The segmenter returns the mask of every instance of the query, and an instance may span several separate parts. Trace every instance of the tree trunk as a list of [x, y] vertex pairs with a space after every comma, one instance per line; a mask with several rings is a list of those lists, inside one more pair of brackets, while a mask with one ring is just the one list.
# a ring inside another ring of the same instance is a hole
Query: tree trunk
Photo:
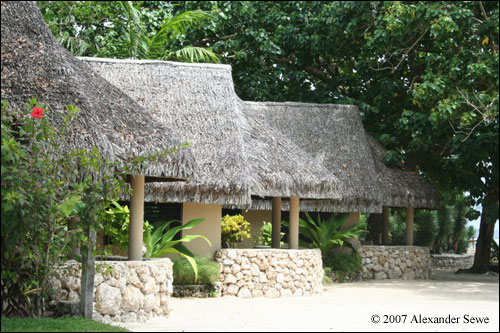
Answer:
[[476, 245], [476, 250], [473, 265], [469, 271], [472, 273], [483, 274], [489, 271], [489, 264], [491, 248], [491, 243], [493, 238], [495, 223], [498, 217], [498, 198], [492, 202], [488, 200], [489, 195], [488, 194], [484, 203], [483, 206], [481, 217], [479, 234]]

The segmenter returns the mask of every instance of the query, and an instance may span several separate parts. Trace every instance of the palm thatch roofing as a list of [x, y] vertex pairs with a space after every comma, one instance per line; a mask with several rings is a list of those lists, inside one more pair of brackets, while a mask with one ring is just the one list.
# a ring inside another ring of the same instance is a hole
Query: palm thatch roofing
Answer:
[[[35, 2], [25, 2], [1, 1], [1, 98], [7, 100], [10, 108], [25, 109], [25, 103], [33, 96], [50, 111], [46, 115], [55, 126], [60, 126], [67, 113], [66, 105], [75, 105], [80, 111], [76, 118], [71, 124], [65, 145], [66, 149], [82, 148], [87, 149], [97, 147], [104, 158], [124, 164], [136, 157], [159, 152], [179, 146], [181, 142], [175, 138], [170, 129], [154, 122], [146, 110], [120, 90], [96, 74], [85, 64], [66, 51], [54, 38]], [[156, 163], [145, 162], [138, 166], [133, 172], [147, 176], [185, 179], [193, 174], [193, 157], [188, 150], [182, 148], [179, 152], [163, 157]]]
[[325, 167], [278, 130], [269, 125], [263, 115], [254, 112], [251, 105], [242, 101], [238, 97], [237, 106], [237, 112], [239, 116], [244, 138], [245, 148], [250, 168], [251, 186], [251, 194], [262, 198], [277, 197], [295, 197], [315, 199], [340, 199], [339, 180]]
[[320, 165], [315, 164], [314, 159], [278, 131], [272, 128], [258, 115], [247, 113], [246, 104], [237, 97], [234, 91], [230, 65], [193, 64], [148, 60], [121, 60], [90, 58], [79, 58], [87, 63], [98, 73], [114, 84], [147, 109], [157, 122], [166, 124], [173, 129], [173, 134], [190, 144], [197, 163], [193, 180], [187, 183], [151, 184], [146, 185], [145, 201], [166, 202], [191, 202], [223, 204], [232, 207], [248, 208], [252, 200], [250, 196], [293, 196], [336, 199], [340, 198], [335, 177]]
[[[365, 134], [357, 106], [347, 105], [317, 104], [301, 103], [245, 102], [252, 112], [262, 117], [272, 126], [278, 129], [302, 149], [315, 158], [315, 164], [323, 166], [340, 181], [340, 188], [342, 199], [338, 201], [326, 200], [301, 200], [299, 209], [309, 211], [342, 212], [382, 212], [382, 194], [378, 187], [374, 161]], [[268, 199], [252, 203], [252, 209], [270, 209], [271, 203]], [[283, 202], [283, 210], [288, 210], [288, 202]]]
[[377, 173], [377, 177], [378, 185], [383, 194], [383, 206], [394, 207], [407, 207], [431, 209], [440, 209], [440, 194], [431, 186], [415, 173], [408, 170], [395, 168], [390, 168], [386, 166], [382, 159], [387, 150], [371, 136], [367, 134], [367, 140], [370, 146], [373, 156]]

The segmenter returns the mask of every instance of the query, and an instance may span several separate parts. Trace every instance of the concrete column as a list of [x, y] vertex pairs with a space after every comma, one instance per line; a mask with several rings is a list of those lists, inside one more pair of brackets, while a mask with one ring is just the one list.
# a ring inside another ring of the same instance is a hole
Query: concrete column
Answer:
[[389, 229], [389, 207], [385, 206], [383, 208], [383, 213], [382, 232], [382, 245], [388, 245], [389, 241], [388, 237]]
[[413, 240], [414, 220], [414, 208], [410, 207], [406, 208], [406, 241], [407, 239], [406, 245], [412, 246], [413, 244]]
[[290, 197], [290, 207], [289, 230], [289, 249], [298, 249], [299, 245], [299, 197]]
[[145, 176], [136, 176], [131, 178], [131, 184], [133, 192], [130, 202], [130, 212], [129, 233], [128, 260], [133, 261], [142, 261], [143, 241], [143, 229], [144, 207], [144, 192]]
[[[351, 212], [346, 220], [339, 230], [343, 231], [354, 226], [359, 224], [360, 220], [360, 213], [358, 212]], [[353, 246], [356, 248], [360, 246], [361, 244], [358, 238], [356, 236], [355, 238], [351, 238], [346, 240]]]
[[272, 200], [272, 248], [280, 248], [280, 242], [281, 220], [281, 197], [273, 197]]

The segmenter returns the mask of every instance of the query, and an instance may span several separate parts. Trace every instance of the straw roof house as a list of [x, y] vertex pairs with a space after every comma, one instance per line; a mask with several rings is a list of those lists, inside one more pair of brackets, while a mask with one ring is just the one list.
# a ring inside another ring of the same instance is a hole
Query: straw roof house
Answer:
[[[175, 138], [168, 127], [158, 125], [143, 108], [124, 93], [96, 74], [85, 64], [73, 56], [56, 41], [40, 12], [35, 2], [9, 2], [1, 2], [1, 97], [9, 102], [10, 108], [24, 109], [28, 99], [34, 97], [50, 111], [46, 115], [56, 126], [60, 125], [67, 112], [65, 106], [74, 104], [80, 111], [76, 118], [71, 124], [68, 136], [69, 140], [65, 144], [66, 149], [98, 147], [103, 157], [123, 164], [138, 156], [143, 156], [179, 146], [181, 142]], [[188, 150], [182, 148], [179, 152], [162, 157], [158, 163], [142, 163], [135, 172], [148, 176], [185, 179], [192, 174], [194, 161]]]
[[307, 198], [340, 198], [336, 177], [287, 137], [267, 124], [263, 117], [248, 111], [248, 105], [237, 97], [234, 91], [230, 65], [192, 64], [144, 60], [118, 60], [91, 58], [81, 58], [98, 73], [117, 86], [149, 110], [157, 122], [169, 124], [176, 136], [190, 143], [197, 161], [196, 174], [192, 181], [185, 183], [147, 185], [146, 200], [164, 202], [192, 202], [216, 204], [244, 208], [249, 207], [251, 196], [295, 196]]
[[408, 170], [395, 168], [390, 168], [386, 166], [382, 159], [387, 150], [371, 136], [367, 134], [367, 140], [371, 149], [376, 168], [378, 185], [383, 194], [383, 198], [382, 202], [383, 206], [394, 207], [408, 207], [430, 209], [439, 209], [440, 205], [440, 194], [431, 186], [415, 173]]
[[[261, 116], [272, 126], [278, 129], [302, 149], [315, 158], [315, 163], [326, 167], [338, 179], [342, 198], [340, 201], [324, 200], [301, 200], [300, 206], [301, 210], [310, 211], [343, 212], [381, 212], [382, 208], [381, 202], [382, 194], [377, 187], [375, 167], [371, 151], [367, 143], [363, 127], [357, 107], [349, 105], [315, 104], [302, 103], [244, 102], [253, 113]], [[270, 205], [269, 199], [252, 203], [252, 209], [269, 209]], [[287, 203], [283, 202], [283, 209], [287, 210]]]

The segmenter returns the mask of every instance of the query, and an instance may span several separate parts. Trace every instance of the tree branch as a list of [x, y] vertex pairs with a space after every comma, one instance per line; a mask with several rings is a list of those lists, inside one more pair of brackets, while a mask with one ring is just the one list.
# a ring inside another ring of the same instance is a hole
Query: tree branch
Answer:
[[322, 71], [318, 69], [311, 66], [307, 66], [303, 69], [305, 69], [305, 71], [314, 76], [318, 78], [323, 81], [328, 81], [328, 75], [326, 74]]
[[480, 7], [483, 17], [487, 20], [489, 20], [489, 19], [483, 6], [482, 1], [479, 1], [478, 3]]

